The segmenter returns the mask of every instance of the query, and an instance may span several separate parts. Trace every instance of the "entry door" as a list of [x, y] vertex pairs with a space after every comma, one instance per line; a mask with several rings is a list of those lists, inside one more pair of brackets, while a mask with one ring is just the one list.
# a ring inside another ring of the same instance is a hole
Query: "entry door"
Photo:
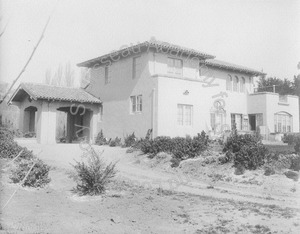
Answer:
[[256, 115], [249, 115], [249, 119], [250, 129], [252, 131], [256, 131]]

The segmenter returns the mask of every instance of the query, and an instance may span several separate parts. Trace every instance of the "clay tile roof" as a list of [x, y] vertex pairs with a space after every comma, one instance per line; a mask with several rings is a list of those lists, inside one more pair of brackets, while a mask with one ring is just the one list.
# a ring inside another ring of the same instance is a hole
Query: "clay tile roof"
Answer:
[[85, 103], [101, 103], [101, 100], [92, 95], [83, 89], [79, 88], [62, 87], [44, 84], [32, 83], [21, 83], [19, 87], [12, 96], [10, 100], [11, 101], [17, 101], [19, 100], [17, 96], [18, 92], [25, 91], [32, 99], [37, 100], [37, 99], [52, 100], [67, 101]]
[[[104, 59], [108, 59], [113, 56], [114, 57], [118, 56], [119, 54], [122, 58], [122, 52], [126, 51], [127, 50], [131, 51], [135, 48], [141, 48], [139, 49], [146, 48], [147, 50], [151, 48], [155, 50], [159, 53], [160, 52], [164, 53], [169, 50], [174, 52], [180, 52], [184, 54], [199, 57], [203, 59], [210, 59], [215, 58], [215, 56], [210, 54], [181, 46], [162, 41], [161, 41], [154, 39], [150, 39], [150, 40], [123, 48], [119, 50], [106, 54], [102, 56], [85, 61], [78, 64], [77, 65], [77, 66], [82, 67], [89, 67], [96, 63], [100, 65], [102, 63], [103, 63]], [[128, 55], [127, 52], [126, 55]]]
[[213, 66], [214, 67], [219, 67], [224, 68], [230, 70], [245, 72], [254, 75], [267, 75], [264, 73], [259, 71], [246, 67], [239, 65], [234, 64], [219, 60], [213, 59], [209, 59], [202, 62], [202, 63]]

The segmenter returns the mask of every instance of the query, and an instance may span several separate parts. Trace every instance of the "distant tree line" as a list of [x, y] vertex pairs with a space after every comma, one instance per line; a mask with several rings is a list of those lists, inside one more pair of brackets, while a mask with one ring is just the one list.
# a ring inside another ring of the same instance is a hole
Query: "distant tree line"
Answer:
[[300, 74], [296, 76], [295, 75], [293, 81], [291, 81], [287, 79], [281, 79], [274, 77], [264, 78], [266, 77], [261, 77], [258, 81], [258, 92], [273, 92], [273, 89], [275, 89], [275, 92], [280, 94], [281, 95], [296, 95], [300, 97]]

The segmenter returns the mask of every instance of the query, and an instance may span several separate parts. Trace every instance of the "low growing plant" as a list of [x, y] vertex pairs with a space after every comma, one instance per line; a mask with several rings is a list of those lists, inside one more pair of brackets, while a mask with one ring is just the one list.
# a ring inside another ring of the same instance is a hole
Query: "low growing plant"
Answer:
[[136, 141], [135, 133], [133, 132], [132, 134], [128, 135], [124, 138], [124, 147], [131, 147], [135, 145]]
[[50, 167], [41, 160], [36, 158], [32, 158], [31, 160], [25, 159], [18, 160], [15, 164], [16, 166], [12, 171], [10, 178], [14, 183], [18, 183], [22, 181], [24, 181], [23, 180], [33, 164], [35, 163], [34, 167], [32, 169], [26, 179], [23, 183], [23, 186], [36, 187], [42, 187], [44, 186], [52, 180], [48, 177], [49, 170], [50, 172]]
[[116, 137], [115, 139], [110, 141], [109, 145], [110, 147], [121, 146], [121, 138]]
[[104, 145], [108, 144], [108, 142], [104, 136], [103, 133], [102, 129], [98, 134], [95, 140], [95, 144], [98, 145]]
[[117, 172], [115, 168], [117, 163], [111, 163], [107, 165], [104, 162], [101, 157], [101, 154], [98, 153], [90, 146], [87, 152], [87, 162], [76, 162], [76, 164], [71, 166], [73, 166], [76, 174], [74, 178], [77, 184], [75, 191], [81, 195], [98, 195], [104, 192], [106, 187], [108, 183], [110, 183], [115, 176]]

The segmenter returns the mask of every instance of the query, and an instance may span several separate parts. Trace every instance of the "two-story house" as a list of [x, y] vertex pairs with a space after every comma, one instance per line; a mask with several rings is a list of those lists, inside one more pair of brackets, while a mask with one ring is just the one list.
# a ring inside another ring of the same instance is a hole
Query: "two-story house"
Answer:
[[134, 132], [137, 137], [145, 137], [148, 130], [152, 128], [152, 137], [161, 136], [178, 136], [195, 135], [203, 130], [212, 135], [218, 135], [227, 130], [231, 130], [234, 124], [238, 131], [246, 132], [260, 130], [266, 139], [279, 138], [284, 132], [299, 132], [299, 99], [295, 95], [280, 96], [276, 93], [254, 93], [254, 81], [257, 77], [266, 75], [259, 71], [241, 66], [217, 60], [213, 55], [155, 40], [150, 40], [78, 64], [79, 67], [87, 67], [90, 83], [83, 89], [65, 88], [39, 84], [21, 84], [12, 96], [9, 101], [19, 106], [21, 115], [20, 120], [20, 129], [24, 131], [36, 131], [38, 143], [55, 143], [57, 118], [57, 111], [65, 112], [67, 116], [66, 138], [69, 143], [79, 135], [93, 141], [101, 129], [107, 138], [123, 137]]
[[168, 43], [152, 40], [133, 46], [93, 59], [78, 64], [78, 66], [89, 68], [90, 76], [90, 83], [85, 90], [102, 100], [101, 115], [98, 124], [98, 131], [102, 129], [106, 137], [124, 136], [133, 132], [139, 137], [144, 137], [148, 129], [153, 129], [153, 137], [162, 135], [175, 136], [195, 135], [203, 130], [212, 134], [218, 134], [226, 130], [230, 130], [234, 123], [239, 131], [255, 131], [259, 127], [262, 134], [291, 132], [299, 130], [299, 124], [298, 97], [289, 95], [282, 97], [275, 93], [254, 93], [254, 78], [265, 74], [261, 72], [241, 66], [217, 60], [212, 55]]

